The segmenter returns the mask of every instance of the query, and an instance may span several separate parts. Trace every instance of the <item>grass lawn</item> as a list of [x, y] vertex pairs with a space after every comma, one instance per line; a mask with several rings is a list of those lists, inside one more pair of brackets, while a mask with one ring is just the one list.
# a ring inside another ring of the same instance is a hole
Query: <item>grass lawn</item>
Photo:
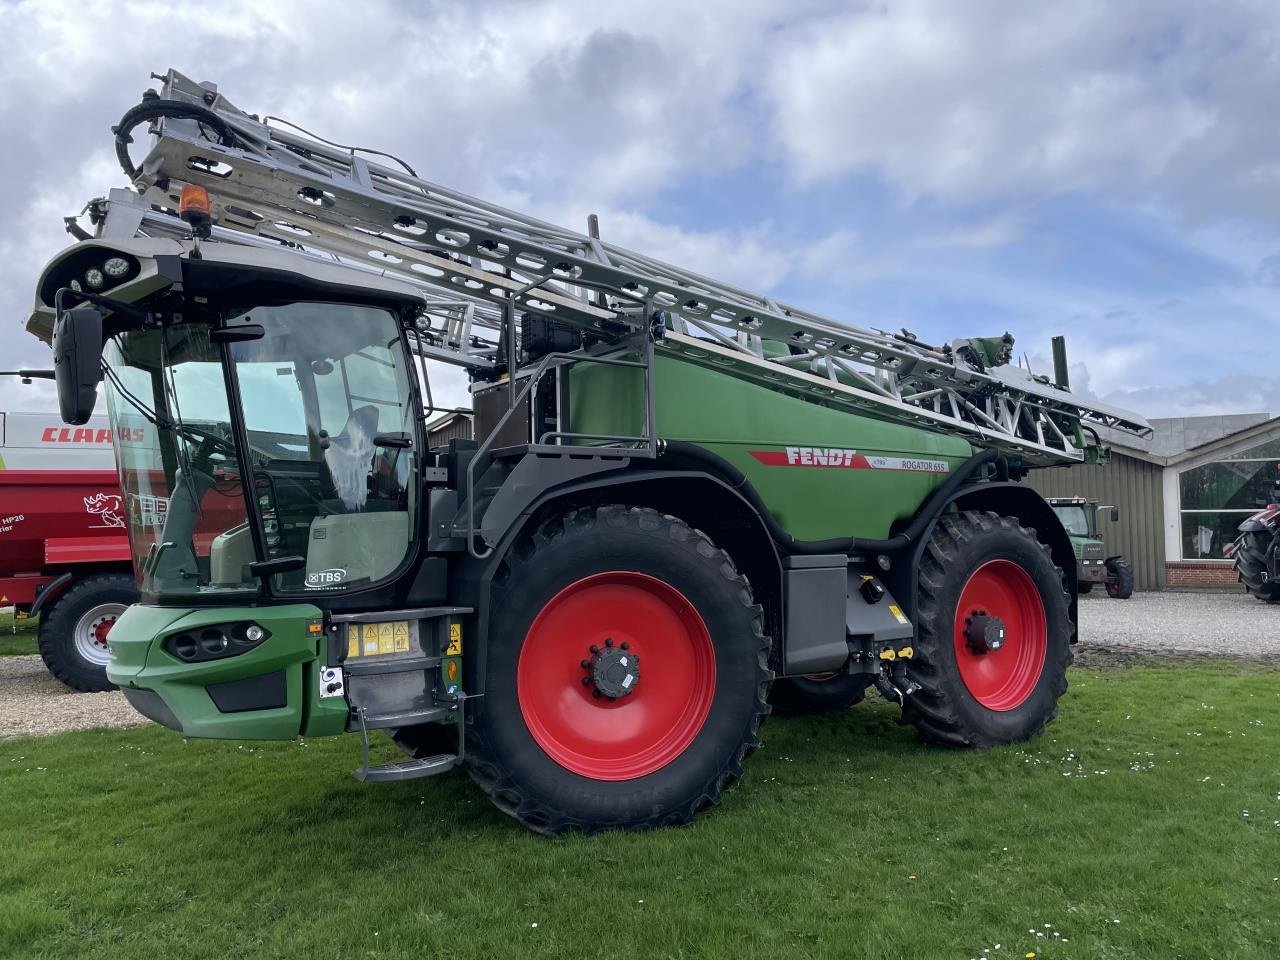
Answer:
[[38, 653], [37, 642], [38, 618], [15, 621], [11, 613], [2, 613], [0, 617], [0, 656], [34, 654]]
[[0, 952], [22, 957], [557, 957], [712, 957], [1047, 958], [1264, 958], [1280, 954], [1280, 673], [1260, 665], [1213, 663], [1161, 666], [1148, 664], [1076, 671], [1059, 720], [1031, 744], [981, 753], [924, 749], [885, 704], [863, 704], [842, 717], [770, 721], [745, 779], [720, 808], [687, 829], [547, 841], [526, 832], [490, 807], [462, 774], [395, 785], [362, 787], [347, 775], [358, 759], [354, 738], [269, 745], [187, 741], [158, 727], [0, 743]]

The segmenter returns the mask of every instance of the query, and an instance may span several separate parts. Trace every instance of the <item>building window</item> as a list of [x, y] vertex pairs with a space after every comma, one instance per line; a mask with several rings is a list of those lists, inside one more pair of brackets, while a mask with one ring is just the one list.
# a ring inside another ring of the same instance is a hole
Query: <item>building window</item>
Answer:
[[1275, 485], [1280, 478], [1280, 440], [1274, 440], [1179, 473], [1182, 549], [1183, 560], [1223, 559], [1222, 548], [1236, 538], [1238, 524], [1267, 503], [1275, 501]]

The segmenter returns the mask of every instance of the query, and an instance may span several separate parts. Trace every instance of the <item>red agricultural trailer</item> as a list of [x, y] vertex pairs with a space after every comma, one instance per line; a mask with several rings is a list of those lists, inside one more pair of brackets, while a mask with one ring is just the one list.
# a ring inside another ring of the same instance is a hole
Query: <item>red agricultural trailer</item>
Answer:
[[107, 416], [94, 417], [82, 427], [68, 427], [54, 414], [0, 413], [0, 607], [14, 606], [18, 618], [40, 615], [39, 651], [53, 675], [74, 689], [91, 692], [112, 689], [105, 672], [108, 657], [105, 638], [118, 617], [137, 597], [127, 536], [128, 509], [119, 487]]

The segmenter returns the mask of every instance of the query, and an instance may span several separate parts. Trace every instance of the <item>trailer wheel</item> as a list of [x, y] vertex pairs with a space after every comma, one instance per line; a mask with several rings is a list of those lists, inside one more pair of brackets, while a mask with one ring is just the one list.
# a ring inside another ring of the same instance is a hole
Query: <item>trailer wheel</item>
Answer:
[[1269, 579], [1267, 569], [1267, 551], [1271, 544], [1272, 538], [1270, 531], [1250, 531], [1243, 534], [1237, 539], [1234, 557], [1234, 563], [1239, 579], [1244, 585], [1247, 592], [1263, 602], [1272, 603], [1280, 602], [1280, 581]]
[[73, 689], [84, 692], [98, 692], [116, 689], [105, 674], [109, 657], [106, 646], [108, 633], [118, 618], [129, 605], [138, 600], [134, 578], [121, 574], [98, 574], [84, 577], [64, 591], [42, 610], [38, 634], [38, 644], [42, 658], [52, 675]]
[[1062, 572], [1052, 561], [1048, 547], [1015, 519], [988, 512], [964, 512], [942, 518], [923, 554], [919, 575], [917, 638], [907, 672], [920, 688], [906, 698], [903, 716], [927, 742], [986, 747], [1026, 740], [1041, 730], [1056, 714], [1058, 700], [1067, 688], [1066, 671], [1073, 659], [1070, 647], [1072, 628]]
[[783, 716], [844, 712], [863, 700], [870, 680], [866, 675], [854, 675], [837, 672], [777, 679], [773, 684], [769, 700], [775, 714]]
[[759, 744], [758, 731], [768, 711], [770, 642], [749, 585], [724, 551], [680, 520], [649, 509], [612, 505], [578, 510], [549, 520], [511, 551], [494, 579], [483, 699], [468, 732], [469, 773], [499, 808], [537, 832], [629, 830], [684, 823], [718, 803], [723, 792], [741, 777], [744, 759]]
[[1132, 596], [1134, 585], [1134, 575], [1131, 563], [1125, 557], [1107, 561], [1108, 575], [1105, 582], [1106, 591], [1109, 597], [1116, 599], [1128, 599]]

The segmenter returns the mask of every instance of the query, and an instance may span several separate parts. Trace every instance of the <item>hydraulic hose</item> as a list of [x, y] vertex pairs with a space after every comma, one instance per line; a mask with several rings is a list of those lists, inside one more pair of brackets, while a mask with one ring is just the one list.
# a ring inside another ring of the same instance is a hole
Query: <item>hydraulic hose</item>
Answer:
[[1000, 459], [1000, 454], [992, 449], [982, 450], [969, 458], [939, 487], [929, 496], [906, 529], [888, 539], [838, 538], [816, 541], [802, 541], [783, 530], [747, 478], [740, 470], [720, 456], [698, 445], [682, 441], [659, 440], [659, 456], [678, 458], [702, 464], [718, 475], [746, 499], [761, 518], [772, 538], [786, 554], [894, 553], [919, 540], [936, 513], [932, 506], [943, 504], [981, 467]]
[[160, 118], [191, 119], [209, 127], [218, 135], [219, 143], [227, 146], [234, 145], [235, 137], [228, 125], [219, 115], [204, 107], [183, 101], [162, 99], [152, 96], [127, 111], [112, 131], [115, 136], [115, 146], [118, 161], [131, 183], [137, 179], [140, 172], [133, 164], [127, 148], [132, 142], [131, 131], [138, 125]]

